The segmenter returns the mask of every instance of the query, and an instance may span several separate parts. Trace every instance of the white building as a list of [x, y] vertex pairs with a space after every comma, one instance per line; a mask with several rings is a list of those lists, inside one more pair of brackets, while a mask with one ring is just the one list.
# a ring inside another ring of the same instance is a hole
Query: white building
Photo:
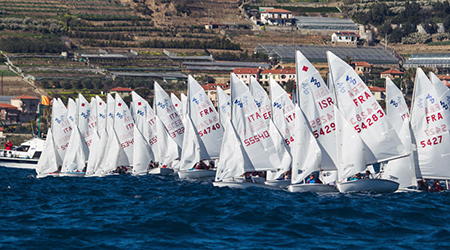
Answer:
[[288, 24], [292, 23], [293, 16], [291, 11], [289, 11], [282, 9], [270, 9], [261, 12], [261, 23], [271, 25], [279, 25], [284, 26]]
[[358, 42], [359, 35], [354, 32], [337, 32], [332, 34], [331, 40], [334, 45], [339, 45], [356, 46]]

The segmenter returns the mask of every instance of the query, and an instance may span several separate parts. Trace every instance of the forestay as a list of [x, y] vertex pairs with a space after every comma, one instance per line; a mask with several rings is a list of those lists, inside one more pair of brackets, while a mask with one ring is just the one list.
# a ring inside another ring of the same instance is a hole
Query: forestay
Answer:
[[296, 70], [298, 86], [299, 104], [309, 123], [314, 136], [317, 140], [322, 150], [321, 168], [325, 170], [336, 170], [335, 161], [336, 163], [336, 152], [334, 112], [334, 99], [331, 92], [325, 84], [320, 74], [317, 70], [300, 51], [296, 51]]
[[369, 164], [391, 160], [407, 155], [407, 152], [387, 118], [381, 107], [373, 96], [368, 88], [356, 73], [351, 66], [330, 52], [328, 50], [327, 55], [335, 91], [337, 105], [340, 111], [345, 118], [357, 132], [367, 147], [365, 151], [366, 163]]
[[438, 96], [436, 90], [422, 70], [418, 68], [416, 74], [411, 120], [411, 124], [417, 146], [418, 159], [420, 172], [419, 176], [425, 178], [446, 179], [450, 178], [449, 164], [450, 160], [450, 141], [448, 129], [444, 116], [444, 110], [439, 103]]

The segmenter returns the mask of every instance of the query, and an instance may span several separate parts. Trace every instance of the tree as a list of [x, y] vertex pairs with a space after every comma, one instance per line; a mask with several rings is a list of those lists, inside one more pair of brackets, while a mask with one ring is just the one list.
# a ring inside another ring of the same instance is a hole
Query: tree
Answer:
[[349, 56], [345, 56], [347, 57], [343, 60], [348, 64], [351, 65], [352, 61], [352, 58]]

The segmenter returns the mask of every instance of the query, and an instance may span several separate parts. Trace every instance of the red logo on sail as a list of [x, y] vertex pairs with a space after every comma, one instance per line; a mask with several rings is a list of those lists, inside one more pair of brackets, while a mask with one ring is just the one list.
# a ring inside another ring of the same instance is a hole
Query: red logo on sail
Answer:
[[303, 66], [302, 70], [306, 72], [307, 72], [308, 68], [309, 67]]

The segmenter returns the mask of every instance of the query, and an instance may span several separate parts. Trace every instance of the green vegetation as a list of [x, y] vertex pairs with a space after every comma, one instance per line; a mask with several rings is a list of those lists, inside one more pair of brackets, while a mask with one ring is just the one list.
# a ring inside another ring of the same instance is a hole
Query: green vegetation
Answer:
[[[339, 13], [338, 9], [334, 7], [312, 7], [294, 6], [270, 6], [279, 9], [283, 9], [298, 13]], [[249, 5], [244, 5], [245, 8], [252, 9], [259, 9], [259, 6]]]
[[11, 53], [60, 53], [67, 50], [67, 48], [59, 38], [48, 37], [38, 38], [25, 38], [11, 37], [7, 37], [0, 40], [0, 48], [5, 51]]
[[213, 49], [236, 50], [241, 50], [240, 45], [232, 42], [224, 36], [223, 38], [216, 37], [209, 41], [189, 40], [183, 39], [185, 40], [171, 40], [167, 41], [155, 39], [140, 43], [140, 47], [149, 48], [169, 48], [202, 49]]

